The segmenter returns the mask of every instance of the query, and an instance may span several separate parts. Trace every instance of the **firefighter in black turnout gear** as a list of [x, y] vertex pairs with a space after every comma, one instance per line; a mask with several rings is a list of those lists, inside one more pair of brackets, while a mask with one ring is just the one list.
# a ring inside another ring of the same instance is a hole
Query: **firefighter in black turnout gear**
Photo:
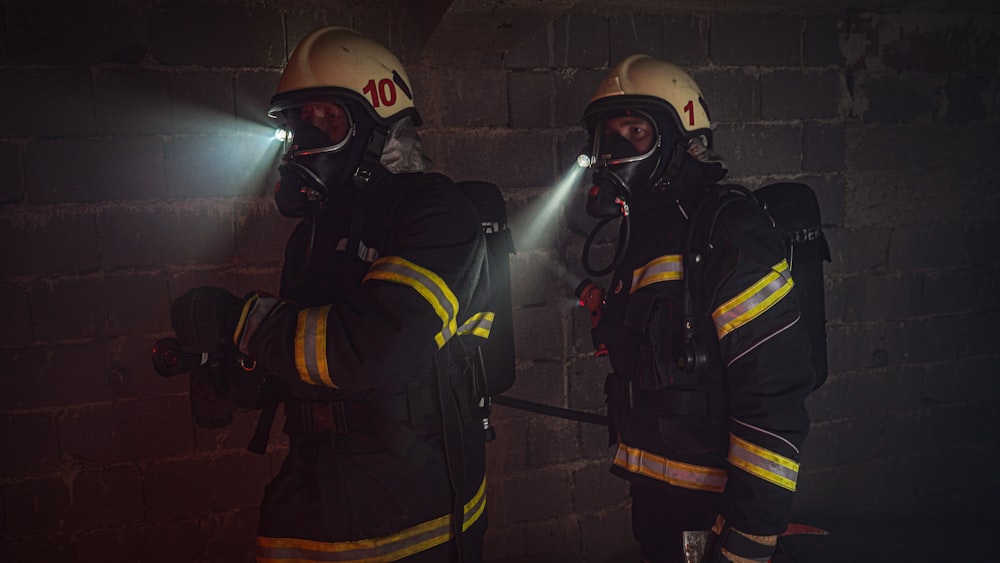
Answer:
[[485, 438], [481, 408], [484, 390], [477, 376], [476, 349], [489, 335], [492, 312], [485, 310], [488, 290], [484, 237], [476, 210], [447, 177], [430, 172], [415, 129], [420, 123], [408, 77], [397, 58], [383, 46], [347, 28], [326, 27], [306, 35], [289, 59], [272, 100], [271, 115], [283, 119], [291, 136], [274, 196], [281, 214], [303, 218], [287, 242], [279, 297], [255, 293], [239, 298], [220, 288], [200, 287], [183, 294], [172, 304], [172, 319], [180, 344], [187, 349], [210, 351], [220, 346], [236, 348], [254, 373], [269, 374], [266, 388], [280, 388], [291, 449], [278, 474], [267, 486], [260, 510], [256, 557], [261, 561], [480, 561], [485, 527]]
[[[786, 528], [799, 469], [800, 449], [810, 425], [803, 401], [813, 386], [809, 342], [801, 324], [783, 236], [752, 197], [725, 197], [743, 189], [719, 184], [728, 171], [713, 152], [708, 110], [696, 82], [680, 68], [644, 55], [634, 55], [621, 61], [600, 84], [582, 120], [591, 138], [590, 164], [595, 182], [588, 195], [588, 213], [601, 219], [622, 218], [618, 247], [607, 273], [613, 270], [600, 323], [594, 329], [595, 343], [606, 344], [613, 370], [606, 383], [613, 442], [618, 443], [611, 472], [630, 481], [634, 534], [645, 562], [684, 562], [685, 532], [710, 531], [704, 562], [764, 562], [774, 553], [777, 538]], [[590, 269], [587, 245], [583, 264]]]

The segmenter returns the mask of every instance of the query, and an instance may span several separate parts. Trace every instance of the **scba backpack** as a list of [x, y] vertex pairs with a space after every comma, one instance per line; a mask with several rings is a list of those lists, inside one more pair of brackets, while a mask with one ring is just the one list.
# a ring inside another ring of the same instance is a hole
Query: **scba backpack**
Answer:
[[823, 232], [819, 204], [813, 189], [806, 184], [797, 182], [781, 182], [769, 184], [752, 191], [740, 186], [724, 185], [717, 187], [716, 197], [704, 200], [712, 203], [704, 210], [700, 205], [691, 226], [688, 238], [689, 251], [693, 239], [710, 240], [714, 222], [705, 218], [717, 216], [722, 207], [745, 198], [753, 199], [773, 220], [785, 235], [789, 254], [787, 259], [798, 297], [801, 320], [806, 328], [812, 349], [811, 360], [816, 376], [814, 390], [825, 383], [828, 373], [825, 297], [823, 263], [831, 260], [829, 248]]
[[512, 388], [516, 377], [510, 269], [510, 255], [515, 252], [512, 236], [509, 228], [505, 201], [498, 187], [492, 183], [480, 181], [455, 182], [459, 190], [471, 200], [479, 213], [486, 240], [488, 268], [492, 292], [490, 296], [490, 309], [495, 313], [489, 337], [481, 347], [488, 394], [494, 396]]

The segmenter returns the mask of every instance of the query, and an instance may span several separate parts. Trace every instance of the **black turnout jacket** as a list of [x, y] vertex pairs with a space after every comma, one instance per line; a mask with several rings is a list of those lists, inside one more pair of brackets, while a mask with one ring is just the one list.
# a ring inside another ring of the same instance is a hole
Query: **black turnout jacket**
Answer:
[[[692, 251], [701, 254], [701, 260], [684, 262], [689, 233], [697, 205], [714, 196], [716, 182], [726, 174], [718, 164], [706, 164], [687, 158], [678, 179], [663, 190], [631, 201], [631, 241], [609, 284], [604, 313], [595, 335], [607, 345], [614, 372], [608, 379], [609, 413], [618, 442], [612, 471], [625, 478], [661, 486], [722, 494], [721, 514], [734, 528], [756, 535], [778, 535], [786, 528], [799, 470], [800, 448], [810, 427], [804, 401], [813, 384], [809, 342], [799, 317], [784, 236], [752, 198], [744, 197], [719, 209], [717, 200], [708, 200], [693, 232]], [[695, 374], [680, 368], [676, 359], [686, 351], [683, 330], [685, 277], [690, 282], [695, 339], [707, 352], [705, 367]]]
[[[459, 404], [470, 404], [475, 389], [466, 356], [489, 335], [491, 316], [487, 306], [486, 246], [481, 224], [471, 201], [444, 176], [418, 173], [377, 177], [362, 191], [334, 196], [316, 222], [302, 221], [287, 243], [281, 293], [284, 304], [260, 324], [249, 342], [249, 353], [265, 372], [288, 384], [284, 402], [291, 449], [279, 474], [268, 486], [262, 505], [257, 557], [271, 561], [328, 561], [334, 552], [338, 561], [394, 560], [416, 554], [431, 560], [447, 560], [448, 542], [454, 535], [456, 512], [468, 530], [485, 530], [485, 447], [481, 422], [466, 417], [446, 419], [440, 408], [437, 360], [449, 360], [444, 373]], [[464, 456], [445, 450], [444, 443], [458, 425]], [[453, 459], [460, 459], [465, 467], [452, 468]], [[439, 353], [447, 345], [448, 358]]]

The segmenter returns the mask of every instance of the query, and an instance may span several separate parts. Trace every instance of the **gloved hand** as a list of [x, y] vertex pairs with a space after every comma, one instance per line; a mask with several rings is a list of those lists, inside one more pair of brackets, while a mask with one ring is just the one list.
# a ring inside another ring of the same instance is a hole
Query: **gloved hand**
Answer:
[[777, 535], [760, 536], [746, 533], [731, 527], [723, 518], [719, 516], [709, 536], [708, 542], [702, 563], [764, 563], [768, 562], [776, 547]]
[[234, 343], [234, 333], [242, 312], [244, 301], [226, 290], [218, 287], [199, 287], [190, 290], [174, 300], [171, 306], [171, 314], [172, 326], [183, 349], [200, 352], [211, 352]]
[[176, 298], [171, 307], [172, 325], [182, 348], [200, 352], [212, 352], [221, 348], [234, 346], [245, 356], [249, 356], [249, 343], [253, 335], [267, 319], [285, 304], [281, 299], [259, 293], [251, 293], [241, 299], [224, 289], [215, 287], [197, 287]]

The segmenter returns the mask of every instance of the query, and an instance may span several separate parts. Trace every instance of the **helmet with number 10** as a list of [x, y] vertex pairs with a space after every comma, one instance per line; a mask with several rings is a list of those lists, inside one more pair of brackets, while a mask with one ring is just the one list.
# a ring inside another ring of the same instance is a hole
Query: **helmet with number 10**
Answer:
[[275, 191], [275, 197], [282, 214], [301, 217], [311, 201], [323, 202], [333, 193], [349, 191], [365, 184], [374, 173], [383, 156], [387, 138], [405, 136], [415, 140], [409, 146], [416, 145], [413, 127], [422, 124], [415, 105], [408, 75], [397, 57], [381, 44], [349, 28], [330, 26], [315, 30], [302, 39], [289, 58], [271, 101], [270, 116], [283, 118], [290, 142], [279, 168], [281, 179]]
[[403, 116], [412, 116], [416, 125], [420, 125], [421, 121], [414, 105], [409, 78], [398, 58], [384, 46], [350, 28], [331, 26], [314, 30], [299, 43], [286, 65], [271, 103], [271, 115], [316, 99], [337, 98], [353, 101], [365, 109], [374, 120], [387, 127]]

